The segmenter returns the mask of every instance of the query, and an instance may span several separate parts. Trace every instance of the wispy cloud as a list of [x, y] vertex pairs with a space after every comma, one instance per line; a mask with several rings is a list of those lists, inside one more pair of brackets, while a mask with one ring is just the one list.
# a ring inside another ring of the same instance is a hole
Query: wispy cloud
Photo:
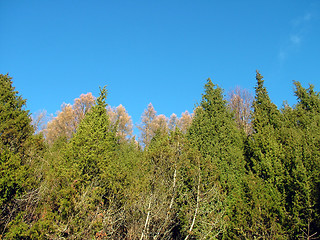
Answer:
[[305, 39], [311, 22], [314, 17], [314, 14], [310, 11], [292, 20], [291, 25], [290, 34], [289, 32], [288, 36], [282, 44], [282, 45], [278, 52], [278, 59], [281, 63], [285, 61], [289, 56], [291, 54], [295, 51], [297, 51], [299, 48], [303, 43]]
[[296, 34], [290, 36], [290, 41], [292, 45], [299, 45], [300, 44], [302, 40], [302, 36], [300, 36]]
[[292, 20], [292, 24], [294, 27], [298, 27], [302, 25], [311, 20], [312, 20], [313, 16], [314, 15], [310, 12], [306, 12], [305, 14], [296, 18]]

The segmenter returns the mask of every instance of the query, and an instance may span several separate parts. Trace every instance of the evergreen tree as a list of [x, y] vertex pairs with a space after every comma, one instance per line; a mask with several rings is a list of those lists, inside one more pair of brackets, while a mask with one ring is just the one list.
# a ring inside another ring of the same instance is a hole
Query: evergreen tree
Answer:
[[280, 128], [281, 120], [281, 115], [276, 105], [272, 103], [264, 86], [264, 82], [263, 78], [257, 70], [256, 79], [257, 83], [255, 100], [253, 104], [253, 120], [252, 118], [253, 130], [252, 139], [254, 139], [254, 145], [250, 146], [253, 151], [252, 164], [253, 170], [262, 178], [270, 182], [279, 184], [276, 180], [277, 175], [282, 176], [281, 155], [281, 145], [278, 143], [276, 130]]
[[[202, 97], [202, 101], [195, 111], [195, 115], [188, 134], [191, 144], [201, 153], [202, 157], [200, 161], [200, 167], [203, 192], [210, 191], [214, 188], [221, 189], [220, 193], [226, 199], [220, 198], [220, 201], [223, 201], [223, 208], [225, 212], [227, 222], [225, 226], [226, 228], [224, 235], [232, 238], [233, 234], [238, 234], [236, 229], [241, 229], [245, 223], [242, 223], [241, 216], [245, 206], [241, 202], [243, 198], [242, 193], [243, 176], [245, 175], [245, 164], [243, 156], [243, 139], [241, 134], [237, 127], [232, 115], [228, 109], [226, 100], [223, 100], [222, 89], [213, 84], [209, 78], [205, 86], [205, 92]], [[220, 229], [218, 232], [224, 230]], [[211, 237], [215, 235], [212, 233]]]
[[[57, 228], [53, 230], [58, 237], [77, 238], [80, 236], [83, 238], [91, 238], [98, 232], [103, 230], [105, 226], [99, 217], [105, 211], [113, 204], [111, 203], [116, 195], [118, 180], [121, 182], [121, 179], [114, 179], [118, 170], [117, 165], [113, 162], [115, 158], [116, 142], [115, 133], [111, 131], [109, 118], [107, 114], [106, 104], [107, 90], [104, 88], [100, 90], [100, 96], [96, 99], [96, 103], [84, 117], [72, 139], [61, 150], [61, 165], [57, 169], [62, 187], [57, 189], [56, 196], [52, 196], [58, 206], [54, 208], [52, 213], [59, 224]], [[61, 233], [59, 229], [66, 225], [65, 230]], [[59, 215], [55, 215], [58, 211]]]
[[251, 183], [248, 187], [248, 195], [251, 209], [249, 218], [252, 225], [248, 228], [249, 232], [253, 236], [258, 237], [269, 236], [273, 238], [281, 238], [285, 235], [282, 226], [285, 217], [285, 176], [286, 172], [282, 161], [284, 158], [282, 146], [279, 140], [278, 130], [281, 126], [282, 121], [280, 112], [275, 105], [271, 102], [264, 84], [263, 78], [257, 70], [256, 78], [257, 82], [255, 99], [253, 105], [253, 114], [252, 121], [253, 133], [248, 139], [246, 148], [248, 167], [253, 173], [250, 178]]
[[31, 125], [31, 119], [29, 115], [29, 112], [24, 109], [26, 102], [18, 93], [12, 85], [11, 77], [1, 74], [0, 77], [0, 207], [0, 234], [7, 232], [15, 218], [19, 218], [19, 213], [23, 216], [27, 214], [21, 214], [22, 208], [28, 206], [24, 200], [16, 201], [17, 198], [22, 196], [25, 192], [31, 188], [36, 188], [36, 184], [30, 167], [33, 163], [32, 159], [29, 155], [33, 154], [32, 157], [36, 157], [32, 149], [36, 150], [37, 142], [32, 140], [33, 129]]
[[293, 236], [309, 238], [311, 237], [319, 237], [320, 229], [320, 192], [319, 188], [320, 182], [320, 139], [319, 135], [320, 131], [320, 93], [314, 91], [313, 84], [307, 89], [303, 88], [299, 82], [294, 82], [295, 88], [295, 94], [297, 97], [298, 103], [293, 110], [288, 107], [284, 111], [288, 120], [289, 126], [283, 141], [286, 147], [286, 156], [290, 159], [289, 166], [291, 183], [288, 187], [288, 196], [287, 207], [291, 214], [290, 225], [292, 225], [291, 232]]
[[0, 137], [1, 143], [8, 149], [14, 153], [23, 152], [23, 147], [27, 139], [33, 134], [33, 130], [31, 124], [31, 119], [28, 111], [24, 110], [26, 102], [18, 93], [12, 85], [12, 78], [7, 75], [0, 74]]
[[102, 88], [99, 96], [96, 101], [96, 105], [92, 107], [91, 111], [88, 112], [80, 124], [75, 134], [70, 143], [72, 150], [74, 162], [75, 165], [78, 170], [81, 177], [84, 181], [90, 181], [101, 174], [108, 165], [115, 149], [115, 133], [111, 131], [109, 118], [107, 114], [106, 106], [107, 106], [106, 102], [107, 92], [106, 88]]

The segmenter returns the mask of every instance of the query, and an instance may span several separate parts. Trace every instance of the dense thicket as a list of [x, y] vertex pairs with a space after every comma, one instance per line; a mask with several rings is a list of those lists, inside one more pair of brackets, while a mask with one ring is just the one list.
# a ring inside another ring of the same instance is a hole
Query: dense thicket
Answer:
[[[192, 114], [185, 112], [179, 117], [173, 113], [170, 118], [157, 114], [151, 102], [142, 115], [139, 142], [132, 134], [132, 121], [122, 104], [113, 109], [107, 105], [107, 88], [100, 89], [100, 94], [96, 99], [90, 94], [82, 95], [71, 105], [63, 105], [57, 117], [50, 120], [44, 129], [33, 126], [29, 112], [25, 108], [25, 101], [12, 86], [12, 79], [7, 75], [0, 75], [0, 219], [0, 239], [225, 239], [318, 239], [320, 235], [320, 93], [314, 91], [314, 87], [305, 88], [298, 82], [294, 82], [297, 104], [293, 106], [285, 104], [281, 109], [273, 104], [264, 85], [263, 77], [257, 71], [256, 78], [255, 97], [251, 98], [247, 91], [238, 88], [230, 93], [229, 102], [225, 99], [222, 89], [209, 79], [205, 85], [201, 101]], [[36, 126], [42, 119], [32, 119]]]

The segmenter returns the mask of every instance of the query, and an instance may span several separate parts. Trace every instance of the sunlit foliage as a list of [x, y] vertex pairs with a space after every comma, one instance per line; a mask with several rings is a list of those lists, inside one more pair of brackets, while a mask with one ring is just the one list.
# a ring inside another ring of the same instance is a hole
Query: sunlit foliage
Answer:
[[25, 108], [26, 101], [18, 93], [12, 85], [12, 79], [7, 75], [0, 75], [0, 239], [137, 239], [142, 240], [185, 239], [319, 239], [320, 232], [320, 93], [316, 92], [312, 84], [306, 89], [298, 82], [294, 82], [297, 104], [293, 106], [286, 104], [281, 108], [272, 103], [261, 74], [257, 70], [256, 77], [255, 96], [251, 97], [248, 90], [237, 88], [229, 93], [228, 101], [224, 96], [223, 89], [209, 79], [204, 86], [201, 102], [196, 106], [193, 113], [183, 112], [180, 117], [174, 112], [168, 117], [163, 114], [158, 114], [151, 102], [144, 111], [135, 138], [132, 119], [123, 105], [112, 107], [107, 104], [107, 88], [100, 88], [100, 95], [96, 98], [90, 93], [82, 95], [71, 104], [63, 104], [56, 117], [50, 119], [44, 110], [31, 116]]

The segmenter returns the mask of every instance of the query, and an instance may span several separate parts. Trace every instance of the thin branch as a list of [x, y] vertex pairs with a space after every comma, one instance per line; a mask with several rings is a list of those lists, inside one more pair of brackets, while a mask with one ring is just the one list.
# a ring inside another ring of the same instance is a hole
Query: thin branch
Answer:
[[144, 237], [149, 221], [150, 214], [151, 210], [152, 194], [151, 194], [148, 206], [148, 210], [147, 217], [145, 223], [144, 228], [141, 235], [140, 240], [142, 240]]
[[199, 168], [199, 175], [198, 179], [197, 194], [197, 199], [195, 212], [193, 218], [192, 223], [189, 230], [189, 234], [186, 236], [185, 240], [187, 240], [189, 237], [191, 232], [192, 232], [195, 222], [199, 207], [200, 195], [200, 184], [201, 180], [200, 171], [200, 165]]

